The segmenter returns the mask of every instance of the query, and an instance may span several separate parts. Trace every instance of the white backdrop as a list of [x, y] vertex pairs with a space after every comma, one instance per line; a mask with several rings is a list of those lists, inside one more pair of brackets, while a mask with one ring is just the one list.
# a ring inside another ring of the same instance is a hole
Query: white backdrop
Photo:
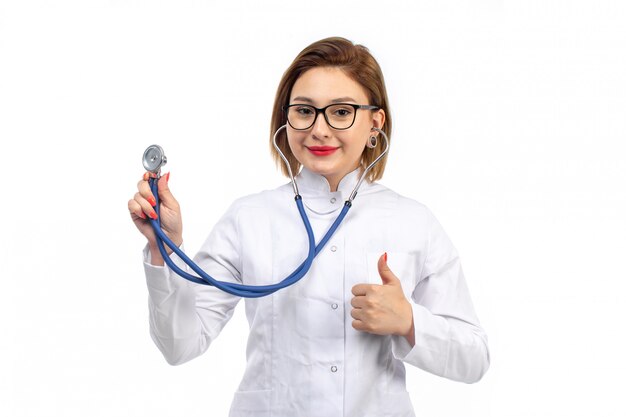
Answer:
[[144, 241], [130, 221], [126, 206], [142, 173], [141, 156], [146, 146], [159, 142], [168, 154], [171, 187], [183, 206], [186, 248], [192, 256], [234, 198], [287, 183], [270, 160], [268, 140], [271, 105], [282, 73], [301, 49], [320, 38], [338, 35], [368, 46], [384, 69], [394, 124], [390, 162], [382, 183], [431, 207], [459, 250], [476, 309], [490, 340], [491, 369], [477, 385], [456, 384], [408, 366], [407, 385], [418, 416], [624, 416], [625, 319], [626, 180], [626, 4], [622, 1], [440, 1], [436, 2], [294, 1], [24, 1], [0, 0], [0, 139], [3, 146], [0, 257], [0, 416], [225, 416], [244, 369], [247, 329], [242, 300], [233, 318], [205, 355], [177, 368], [167, 364], [149, 337], [146, 288], [140, 254]]

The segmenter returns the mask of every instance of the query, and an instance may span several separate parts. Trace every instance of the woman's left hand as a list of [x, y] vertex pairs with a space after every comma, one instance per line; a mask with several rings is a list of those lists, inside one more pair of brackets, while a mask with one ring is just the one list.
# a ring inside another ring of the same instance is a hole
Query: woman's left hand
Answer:
[[382, 335], [398, 335], [406, 337], [411, 344], [414, 334], [412, 307], [403, 292], [400, 281], [387, 266], [386, 253], [378, 259], [378, 270], [382, 280], [382, 285], [374, 284], [357, 284], [352, 289], [353, 297], [350, 304], [354, 307], [351, 311], [351, 315], [354, 319], [351, 325], [357, 330]]

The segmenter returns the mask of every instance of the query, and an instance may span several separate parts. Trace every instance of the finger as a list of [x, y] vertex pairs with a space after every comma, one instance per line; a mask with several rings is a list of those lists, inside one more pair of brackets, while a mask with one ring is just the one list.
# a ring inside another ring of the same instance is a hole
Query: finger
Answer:
[[365, 331], [366, 329], [366, 327], [364, 323], [360, 320], [353, 320], [352, 323], [352, 327], [357, 330], [361, 331]]
[[128, 208], [130, 213], [133, 220], [139, 217], [139, 218], [146, 219], [146, 216], [141, 207], [134, 199], [130, 199], [128, 203]]
[[351, 313], [351, 317], [357, 320], [363, 321], [364, 317], [364, 311], [361, 309], [352, 309], [350, 315]]
[[366, 297], [364, 296], [356, 296], [351, 299], [351, 306], [357, 308], [362, 308], [366, 306]]
[[136, 193], [134, 197], [135, 202], [139, 205], [142, 211], [148, 216], [153, 219], [157, 219], [157, 215], [151, 204], [139, 193]]
[[170, 172], [161, 177], [158, 181], [158, 193], [161, 200], [166, 206], [174, 208], [178, 207], [178, 203], [171, 192], [169, 186], [169, 182]]
[[400, 280], [396, 276], [390, 269], [387, 263], [387, 254], [386, 252], [382, 255], [381, 255], [378, 261], [378, 269], [381, 280], [383, 284], [394, 285], [400, 285]]
[[156, 200], [153, 193], [152, 192], [148, 181], [140, 180], [137, 185], [138, 191], [138, 192], [150, 205], [152, 207], [156, 206]]
[[371, 287], [371, 284], [358, 284], [352, 287], [352, 294], [356, 296], [360, 296], [365, 295], [367, 294], [367, 290]]
[[157, 175], [151, 172], [145, 172], [143, 176], [143, 180], [146, 181], [147, 181], [151, 178], [156, 178], [157, 176]]

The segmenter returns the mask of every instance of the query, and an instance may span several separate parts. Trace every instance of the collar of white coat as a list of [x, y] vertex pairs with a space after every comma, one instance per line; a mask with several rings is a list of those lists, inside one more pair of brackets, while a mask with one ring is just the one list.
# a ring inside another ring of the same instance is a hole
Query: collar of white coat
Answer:
[[[344, 203], [349, 197], [360, 178], [361, 172], [360, 167], [344, 176], [341, 180], [338, 185], [337, 191], [333, 192], [330, 189], [330, 185], [324, 176], [315, 173], [303, 167], [300, 172], [296, 177], [296, 181], [305, 206], [314, 212], [321, 214], [327, 214], [343, 208]], [[359, 189], [358, 194], [366, 192], [372, 185], [365, 179]]]

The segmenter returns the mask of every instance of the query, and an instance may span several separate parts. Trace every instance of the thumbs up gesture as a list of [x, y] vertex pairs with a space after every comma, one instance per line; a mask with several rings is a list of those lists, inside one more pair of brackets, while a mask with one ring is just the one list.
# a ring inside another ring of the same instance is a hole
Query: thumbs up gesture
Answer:
[[378, 259], [378, 268], [382, 284], [357, 284], [351, 289], [354, 296], [351, 301], [352, 306], [351, 315], [354, 319], [351, 325], [357, 330], [382, 335], [400, 335], [405, 337], [411, 342], [414, 336], [414, 329], [412, 307], [403, 292], [400, 281], [390, 269], [387, 264], [387, 255], [386, 253]]

